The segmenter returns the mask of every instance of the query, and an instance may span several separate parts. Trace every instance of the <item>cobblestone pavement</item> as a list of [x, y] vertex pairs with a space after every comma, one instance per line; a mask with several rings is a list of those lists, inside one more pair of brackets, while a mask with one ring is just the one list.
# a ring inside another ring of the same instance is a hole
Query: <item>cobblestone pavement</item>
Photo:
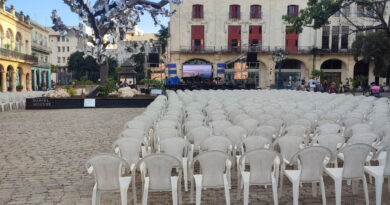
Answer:
[[[97, 153], [112, 152], [111, 145], [118, 133], [122, 130], [124, 122], [141, 113], [143, 109], [85, 109], [83, 110], [21, 111], [0, 113], [0, 204], [91, 204], [91, 198], [94, 181], [93, 176], [88, 175], [84, 166], [87, 159]], [[253, 186], [250, 190], [250, 204], [261, 205], [273, 204], [272, 191], [270, 185], [266, 188]], [[362, 183], [360, 183], [358, 194], [353, 196], [351, 186], [343, 184], [342, 205], [356, 205], [365, 204], [363, 192]], [[209, 189], [202, 192], [202, 204], [213, 205], [225, 204], [223, 189]], [[320, 196], [312, 197], [310, 184], [304, 184], [300, 191], [300, 204], [309, 205], [322, 205]], [[167, 192], [149, 193], [149, 204], [156, 205], [171, 204], [171, 194]], [[292, 204], [292, 184], [285, 178], [283, 193], [280, 193], [279, 205]], [[334, 183], [329, 177], [325, 177], [327, 204], [334, 205]], [[118, 192], [114, 194], [103, 194], [101, 204], [120, 204], [120, 196]], [[231, 194], [231, 204], [242, 204], [242, 199], [237, 199], [236, 179], [234, 170]], [[390, 193], [388, 192], [386, 179], [383, 189], [383, 205], [390, 204]], [[375, 205], [375, 184], [368, 184], [369, 189], [370, 203]], [[137, 193], [138, 203], [141, 204], [141, 186], [138, 174], [137, 179]], [[183, 204], [190, 204], [190, 192], [183, 191]], [[128, 204], [132, 204], [132, 195], [130, 190], [128, 196]]]

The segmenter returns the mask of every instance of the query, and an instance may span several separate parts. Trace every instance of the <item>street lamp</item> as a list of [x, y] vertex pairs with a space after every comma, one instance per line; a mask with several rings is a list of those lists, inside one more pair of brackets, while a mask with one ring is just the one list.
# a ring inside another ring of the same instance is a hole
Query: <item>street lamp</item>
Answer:
[[287, 59], [288, 57], [288, 52], [285, 51], [281, 49], [278, 50], [273, 52], [272, 54], [272, 58], [274, 62], [278, 64], [277, 84], [277, 89], [282, 89], [283, 87], [283, 82], [281, 78], [281, 68], [283, 60]]

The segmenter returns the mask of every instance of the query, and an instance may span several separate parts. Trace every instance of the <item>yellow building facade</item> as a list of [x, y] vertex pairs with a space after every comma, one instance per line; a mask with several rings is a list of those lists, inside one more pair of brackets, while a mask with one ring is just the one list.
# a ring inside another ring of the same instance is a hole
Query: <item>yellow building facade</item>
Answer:
[[31, 55], [31, 30], [32, 28], [29, 16], [25, 16], [22, 12], [16, 14], [14, 7], [12, 6], [8, 9], [5, 8], [5, 0], [0, 0], [0, 57], [1, 91], [4, 92], [9, 91], [13, 92], [17, 90], [28, 91], [32, 91], [32, 75], [31, 70], [32, 66], [38, 62], [37, 57]]

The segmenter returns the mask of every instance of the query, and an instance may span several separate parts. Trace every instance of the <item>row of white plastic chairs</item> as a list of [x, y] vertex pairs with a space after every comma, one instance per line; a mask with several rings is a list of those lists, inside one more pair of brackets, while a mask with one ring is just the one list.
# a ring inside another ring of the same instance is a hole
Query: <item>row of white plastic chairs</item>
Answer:
[[20, 109], [25, 109], [26, 103], [26, 99], [29, 98], [41, 97], [45, 94], [42, 92], [36, 91], [32, 91], [26, 92], [22, 91], [24, 92], [0, 92], [0, 107], [2, 112], [6, 111], [10, 111]]
[[[140, 136], [136, 136], [137, 131], [134, 130], [140, 129], [143, 132], [139, 132], [141, 137], [143, 139], [141, 143], [145, 144], [143, 151], [144, 154], [153, 150], [157, 152], [160, 152], [171, 153], [171, 155], [176, 156], [176, 160], [181, 155], [180, 152], [184, 152], [178, 147], [184, 147], [179, 145], [181, 144], [177, 142], [180, 142], [180, 138], [166, 137], [168, 138], [163, 137], [165, 133], [161, 133], [160, 134], [159, 129], [164, 129], [164, 128], [168, 129], [169, 128], [164, 126], [171, 126], [168, 124], [172, 124], [173, 123], [167, 123], [167, 120], [173, 120], [174, 122], [173, 124], [178, 123], [178, 125], [183, 122], [182, 119], [186, 120], [189, 118], [193, 119], [194, 118], [187, 114], [192, 113], [187, 111], [193, 109], [190, 107], [196, 107], [196, 105], [192, 102], [188, 104], [189, 106], [185, 108], [184, 108], [183, 104], [182, 104], [178, 102], [182, 102], [172, 93], [169, 93], [169, 102], [168, 104], [166, 100], [156, 100], [155, 106], [150, 106], [154, 108], [148, 108], [148, 109], [144, 114], [138, 117], [137, 117], [132, 121], [128, 123], [127, 123], [126, 127], [130, 129], [125, 130], [121, 135], [125, 137], [126, 138], [121, 139], [123, 142], [123, 139], [129, 140], [129, 138], [137, 138]], [[210, 141], [210, 143], [202, 142], [200, 143], [204, 143], [206, 147], [204, 147], [199, 150], [219, 150], [226, 154], [227, 150], [229, 154], [233, 151], [233, 154], [237, 153], [240, 149], [237, 149], [237, 144], [231, 143], [233, 142], [227, 143], [225, 144], [229, 145], [224, 147], [220, 145], [222, 145], [224, 141], [228, 141], [229, 137], [225, 137], [216, 136], [212, 137], [207, 137], [208, 139], [207, 140], [203, 139], [202, 141]], [[281, 162], [287, 161], [291, 161], [292, 164], [291, 158], [287, 156], [286, 152], [288, 152], [288, 146], [287, 148], [283, 148], [283, 146], [280, 146], [280, 139], [285, 139], [288, 141], [294, 140], [298, 142], [303, 145], [308, 145], [308, 142], [304, 142], [307, 140], [301, 140], [304, 138], [299, 137], [295, 137], [291, 136], [291, 130], [290, 133], [288, 128], [286, 128], [287, 132], [287, 136], [281, 138], [274, 142], [273, 147], [278, 144], [279, 147], [283, 157], [283, 161]], [[182, 144], [189, 144], [185, 141], [186, 139], [187, 138], [194, 143], [193, 139], [191, 139], [191, 130], [188, 130], [186, 122], [184, 122], [184, 126], [182, 130], [179, 125], [178, 127], [174, 125], [177, 131], [178, 135], [180, 135], [180, 133], [185, 134], [187, 137], [183, 139], [181, 140]], [[234, 132], [238, 133], [235, 135], [241, 135], [239, 134], [241, 133], [236, 131], [243, 130], [238, 127], [231, 126], [230, 129], [226, 129], [226, 130], [231, 130], [225, 133], [229, 134], [233, 132]], [[205, 120], [207, 121], [201, 120], [203, 124], [204, 123], [209, 124], [208, 120], [210, 120], [210, 124], [214, 131], [215, 131], [214, 129], [219, 126], [212, 123], [214, 123], [211, 119]], [[276, 133], [271, 136], [271, 140], [279, 135], [284, 135], [283, 126], [285, 125], [282, 125], [279, 134]], [[200, 193], [201, 192], [197, 191], [197, 202], [201, 203], [200, 202]], [[138, 123], [141, 122], [145, 122], [147, 121], [151, 121], [151, 123], [147, 126], [144, 125], [144, 123]], [[219, 147], [207, 147], [207, 145], [216, 145], [216, 141], [218, 143]], [[192, 153], [193, 152], [196, 145], [192, 144], [190, 149]], [[149, 132], [150, 128], [154, 128], [155, 133], [151, 133]], [[211, 154], [206, 154], [206, 152], [203, 153], [198, 156], [200, 156], [213, 155]], [[187, 165], [185, 164], [183, 159], [182, 164], [184, 164], [183, 169], [186, 170]], [[339, 128], [335, 136], [339, 136], [341, 135], [337, 135], [341, 132]], [[226, 175], [227, 176], [226, 181], [231, 181], [228, 178], [229, 173], [227, 172]], [[197, 177], [193, 177], [190, 173], [190, 177], [196, 181]], [[209, 131], [208, 135], [215, 134], [217, 133], [212, 133], [213, 131]], [[196, 132], [195, 136], [199, 136], [201, 132]], [[319, 129], [318, 134], [321, 134], [321, 130], [326, 129], [322, 128], [323, 129]], [[232, 109], [228, 115], [234, 115], [232, 111]], [[263, 146], [267, 147], [271, 147], [270, 146], [268, 141], [268, 144]], [[225, 185], [225, 192], [227, 192], [230, 190], [226, 189], [226, 183]], [[198, 184], [203, 181], [201, 179], [199, 183], [199, 176], [198, 179], [198, 183], [196, 184]], [[150, 160], [152, 159], [151, 155], [149, 155], [148, 158]], [[265, 135], [265, 132], [260, 132], [262, 133], [257, 133], [260, 134]], [[152, 156], [160, 157], [162, 156], [160, 156], [155, 154]], [[283, 164], [285, 163], [282, 163], [282, 175], [283, 173]], [[200, 131], [202, 130], [197, 128], [193, 130], [197, 130]], [[181, 115], [185, 112], [185, 117]], [[192, 158], [192, 154], [187, 155]], [[187, 171], [184, 171], [184, 175], [186, 175]], [[144, 177], [143, 175], [142, 179], [146, 179], [145, 175]], [[313, 139], [314, 133], [311, 133]], [[179, 97], [182, 93], [178, 93]], [[152, 120], [148, 120], [148, 118], [152, 118]], [[208, 128], [204, 126], [204, 130]], [[313, 140], [311, 143], [315, 142], [312, 138], [311, 140]], [[226, 155], [230, 158], [230, 154]], [[239, 160], [237, 160], [239, 164], [241, 164]], [[303, 135], [297, 134], [298, 136], [302, 136]], [[184, 177], [186, 182], [187, 177]], [[317, 140], [321, 142], [320, 138]], [[332, 152], [332, 159], [334, 154]], [[236, 160], [232, 160], [232, 162], [235, 162]], [[227, 195], [227, 202], [228, 200], [228, 193]], [[205, 159], [210, 158], [210, 156], [209, 156]], [[245, 158], [240, 158], [241, 160], [246, 158], [244, 157]], [[209, 107], [209, 104], [207, 104], [207, 107]], [[282, 120], [282, 123], [286, 122]], [[149, 134], [145, 134], [146, 131]], [[171, 135], [175, 137], [175, 134]], [[245, 138], [245, 135], [243, 135], [243, 138]], [[250, 140], [250, 137], [246, 138]], [[250, 142], [249, 145], [253, 145]], [[247, 148], [250, 146], [244, 146]], [[244, 154], [244, 152], [243, 152], [239, 154]], [[237, 166], [239, 168], [243, 166]], [[240, 171], [236, 172], [240, 174]], [[166, 110], [164, 107], [167, 106]], [[185, 109], [187, 108], [191, 108], [191, 109]], [[157, 120], [161, 120], [159, 121], [157, 123]], [[231, 169], [227, 169], [227, 171], [230, 170]], [[180, 182], [180, 177], [178, 179]], [[245, 196], [244, 198], [244, 203], [245, 201]], [[294, 197], [294, 203], [295, 201], [295, 197]], [[171, 145], [176, 145], [177, 146], [173, 146]], [[203, 110], [204, 106], [201, 110]], [[221, 120], [217, 120], [215, 121], [219, 121]], [[175, 150], [176, 148], [176, 152], [175, 154]], [[211, 183], [209, 184], [213, 184], [215, 183]], [[240, 114], [239, 112], [237, 115]], [[248, 153], [251, 152], [250, 150]], [[155, 124], [153, 122], [154, 120]], [[259, 139], [261, 139], [260, 136]], [[235, 148], [235, 150], [232, 149]], [[192, 159], [189, 160], [192, 161]], [[278, 176], [278, 174], [275, 175]], [[273, 120], [276, 121], [278, 120]], [[150, 147], [149, 149], [147, 148]], [[312, 149], [314, 148], [309, 148]], [[254, 151], [256, 150], [251, 150]], [[204, 179], [203, 182], [205, 181]], [[282, 180], [281, 183], [282, 185]], [[196, 189], [199, 190], [201, 189]]]

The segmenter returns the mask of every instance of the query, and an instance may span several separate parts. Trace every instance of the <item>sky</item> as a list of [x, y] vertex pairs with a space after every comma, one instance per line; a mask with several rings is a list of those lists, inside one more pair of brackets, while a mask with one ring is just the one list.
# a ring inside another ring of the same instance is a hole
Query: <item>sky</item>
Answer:
[[[51, 20], [50, 18], [52, 10], [56, 9], [58, 14], [61, 18], [64, 23], [69, 26], [77, 26], [79, 23], [78, 19], [78, 15], [72, 12], [68, 6], [64, 4], [62, 0], [6, 0], [6, 6], [8, 7], [14, 5], [17, 12], [23, 11], [24, 15], [29, 15], [33, 20], [39, 23], [44, 26], [52, 26]], [[143, 15], [145, 16], [141, 16], [141, 21], [138, 26], [146, 33], [156, 33], [159, 29], [159, 25], [155, 26], [153, 21], [148, 14]], [[170, 18], [159, 17], [162, 25], [167, 25], [168, 19]]]

